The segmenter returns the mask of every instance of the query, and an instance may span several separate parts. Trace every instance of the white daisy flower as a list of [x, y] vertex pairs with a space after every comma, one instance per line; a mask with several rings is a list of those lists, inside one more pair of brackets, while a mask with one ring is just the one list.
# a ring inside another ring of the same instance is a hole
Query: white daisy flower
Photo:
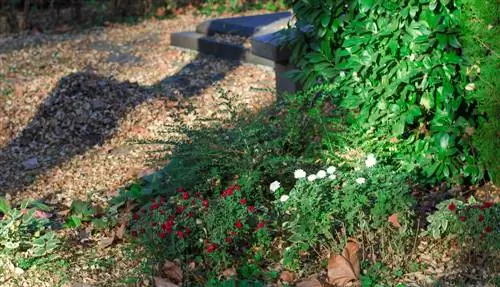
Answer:
[[202, 220], [200, 219], [196, 219], [196, 223], [197, 225], [201, 225], [202, 224]]
[[294, 176], [297, 179], [304, 178], [306, 177], [306, 173], [305, 171], [301, 169], [297, 169], [296, 171], [295, 169]]
[[316, 176], [318, 179], [322, 179], [326, 177], [327, 174], [326, 173], [324, 170], [319, 170], [316, 175]]
[[366, 179], [361, 177], [356, 179], [356, 183], [360, 184], [364, 184], [366, 181]]
[[307, 179], [307, 180], [312, 182], [312, 181], [316, 180], [317, 176], [316, 178], [316, 175], [312, 174], [308, 176]]
[[270, 189], [273, 193], [274, 192], [278, 189], [280, 188], [280, 182], [276, 181], [275, 181], [271, 183], [270, 185]]
[[375, 166], [376, 162], [377, 162], [375, 157], [374, 154], [368, 154], [367, 159], [366, 158], [365, 163], [366, 167], [370, 168], [371, 167]]
[[336, 168], [335, 166], [332, 166], [328, 167], [326, 171], [327, 171], [328, 174], [332, 174], [335, 173], [336, 169]]
[[283, 195], [280, 197], [280, 201], [283, 202], [287, 201], [289, 198], [289, 196], [287, 195]]
[[337, 176], [334, 174], [330, 174], [329, 177], [330, 180], [332, 180], [336, 179]]
[[475, 90], [476, 87], [474, 83], [471, 83], [467, 84], [465, 88], [467, 91], [471, 91]]

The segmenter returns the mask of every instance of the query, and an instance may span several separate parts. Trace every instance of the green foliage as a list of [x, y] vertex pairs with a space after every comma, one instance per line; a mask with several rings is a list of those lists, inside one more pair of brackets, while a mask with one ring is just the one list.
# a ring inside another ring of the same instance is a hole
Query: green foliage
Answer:
[[293, 37], [289, 37], [293, 50], [292, 57], [298, 68], [291, 76], [309, 88], [323, 82], [330, 97], [339, 99], [341, 107], [350, 111], [349, 121], [351, 125], [367, 131], [374, 129], [377, 133], [387, 135], [382, 140], [389, 146], [391, 140], [398, 142], [391, 154], [395, 161], [407, 171], [419, 170], [432, 180], [445, 180], [462, 183], [465, 179], [476, 182], [482, 179], [484, 173], [482, 164], [478, 162], [472, 142], [471, 135], [481, 119], [475, 109], [476, 101], [470, 97], [470, 79], [466, 72], [467, 63], [461, 55], [460, 30], [462, 24], [460, 20], [461, 7], [458, 1], [433, 0], [413, 1], [348, 0], [344, 1], [295, 1], [293, 7], [298, 20]]
[[0, 257], [12, 261], [18, 263], [20, 268], [24, 267], [28, 268], [32, 265], [28, 261], [47, 256], [56, 250], [59, 246], [60, 241], [51, 229], [49, 220], [43, 216], [41, 216], [40, 209], [36, 208], [33, 203], [27, 202], [22, 203], [19, 208], [12, 208], [4, 209], [8, 204], [2, 197], [1, 201], [3, 206], [2, 210], [3, 216], [0, 220]]
[[396, 172], [392, 166], [360, 167], [353, 169], [346, 166], [332, 173], [333, 168], [329, 169], [330, 176], [324, 170], [303, 178], [299, 178], [296, 184], [287, 196], [282, 194], [283, 190], [276, 191], [279, 198], [276, 202], [277, 208], [280, 212], [280, 218], [286, 240], [290, 245], [285, 249], [284, 264], [289, 268], [296, 269], [300, 267], [299, 260], [299, 251], [320, 250], [323, 246], [331, 250], [342, 248], [347, 237], [356, 235], [360, 231], [369, 232], [389, 226], [388, 219], [390, 215], [397, 213], [399, 222], [402, 227], [398, 229], [400, 234], [410, 234], [413, 199], [410, 195], [410, 189], [407, 183], [407, 175]]
[[437, 239], [447, 236], [456, 237], [463, 243], [467, 243], [469, 248], [478, 248], [481, 250], [498, 250], [499, 246], [500, 231], [498, 223], [500, 211], [500, 206], [491, 202], [478, 202], [471, 196], [468, 201], [464, 202], [457, 200], [447, 200], [442, 202], [437, 205], [437, 211], [427, 217], [429, 224], [426, 233]]
[[462, 0], [464, 8], [462, 18], [462, 32], [463, 52], [468, 62], [467, 74], [475, 84], [474, 89], [468, 96], [476, 101], [478, 105], [477, 109], [481, 117], [478, 125], [478, 129], [473, 133], [473, 143], [478, 148], [481, 161], [486, 165], [490, 177], [496, 184], [500, 184], [500, 166], [498, 163], [498, 146], [500, 146], [500, 138], [497, 133], [500, 129], [500, 93], [498, 89], [498, 84], [499, 80], [498, 71], [500, 63], [499, 59], [500, 47], [500, 31], [498, 26], [500, 14], [500, 4], [496, 1], [484, 1]]

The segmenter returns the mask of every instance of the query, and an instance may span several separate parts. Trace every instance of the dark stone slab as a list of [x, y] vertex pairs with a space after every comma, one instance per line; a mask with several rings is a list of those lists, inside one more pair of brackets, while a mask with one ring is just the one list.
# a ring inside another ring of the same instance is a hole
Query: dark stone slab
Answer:
[[213, 55], [217, 57], [233, 60], [235, 60], [267, 66], [274, 67], [274, 61], [252, 54], [250, 50], [245, 48], [241, 45], [218, 42], [203, 35], [195, 32], [179, 32], [171, 34], [171, 44], [175, 46], [199, 51], [201, 53]]
[[288, 62], [291, 52], [289, 48], [283, 45], [280, 45], [280, 38], [281, 30], [276, 32], [257, 35], [251, 38], [252, 53], [259, 56], [278, 62], [283, 63]]
[[206, 21], [198, 25], [196, 31], [201, 34], [210, 35], [217, 34], [215, 33], [237, 35], [245, 37], [250, 37], [256, 34], [264, 32], [273, 32], [283, 28], [282, 26], [287, 24], [291, 17], [291, 13], [287, 11], [288, 12], [282, 12], [250, 16], [216, 19]]

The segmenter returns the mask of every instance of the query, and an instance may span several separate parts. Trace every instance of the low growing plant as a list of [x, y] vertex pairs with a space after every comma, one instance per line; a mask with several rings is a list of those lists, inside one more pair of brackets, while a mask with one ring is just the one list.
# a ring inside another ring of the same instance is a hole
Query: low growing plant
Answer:
[[443, 201], [437, 205], [437, 210], [427, 218], [429, 225], [427, 228], [426, 233], [437, 239], [445, 237], [454, 238], [473, 249], [478, 248], [478, 250], [498, 250], [500, 247], [500, 229], [499, 222], [500, 206], [489, 201], [479, 202], [474, 199], [474, 197], [470, 197], [467, 202], [454, 199]]
[[336, 168], [332, 166], [325, 170], [321, 170], [308, 176], [304, 170], [295, 170], [296, 184], [287, 195], [281, 187], [275, 191], [277, 196], [276, 207], [280, 212], [280, 218], [285, 240], [289, 243], [284, 255], [284, 264], [293, 269], [300, 267], [300, 253], [307, 252], [313, 250], [318, 253], [324, 247], [333, 250], [342, 247], [345, 240], [362, 232], [371, 232], [378, 229], [392, 226], [388, 219], [392, 216], [397, 215], [397, 227], [394, 221], [392, 227], [402, 234], [410, 234], [413, 199], [410, 194], [410, 189], [407, 175], [396, 172], [392, 166], [384, 166], [377, 164], [374, 155], [369, 155], [364, 165], [358, 165], [353, 168], [347, 166]]
[[194, 261], [216, 274], [229, 266], [237, 266], [239, 262], [245, 262], [244, 258], [251, 258], [255, 254], [269, 247], [270, 237], [268, 233], [266, 209], [258, 205], [253, 205], [243, 196], [239, 185], [231, 185], [212, 199], [204, 196], [199, 193], [192, 193], [182, 188], [178, 188], [178, 193], [167, 200], [163, 197], [155, 198], [131, 216], [130, 233], [146, 251], [149, 257], [154, 257], [154, 264], [167, 260], [180, 260], [184, 263]]
[[19, 267], [29, 268], [32, 264], [27, 264], [27, 262], [34, 262], [35, 259], [47, 256], [54, 252], [60, 246], [60, 241], [51, 227], [50, 222], [45, 213], [35, 206], [39, 206], [43, 208], [44, 205], [35, 202], [25, 201], [18, 207], [14, 208], [4, 199], [0, 197], [0, 213], [4, 215], [0, 219], [0, 259], [7, 260]]

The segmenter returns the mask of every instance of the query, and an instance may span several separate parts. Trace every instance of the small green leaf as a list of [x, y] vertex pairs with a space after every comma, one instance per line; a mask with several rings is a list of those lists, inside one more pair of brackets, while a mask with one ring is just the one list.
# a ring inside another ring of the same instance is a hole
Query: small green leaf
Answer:
[[0, 212], [6, 214], [10, 213], [11, 208], [10, 204], [4, 197], [0, 197]]
[[321, 15], [321, 20], [320, 18], [321, 25], [325, 28], [327, 27], [330, 21], [331, 17], [330, 13], [325, 13]]

